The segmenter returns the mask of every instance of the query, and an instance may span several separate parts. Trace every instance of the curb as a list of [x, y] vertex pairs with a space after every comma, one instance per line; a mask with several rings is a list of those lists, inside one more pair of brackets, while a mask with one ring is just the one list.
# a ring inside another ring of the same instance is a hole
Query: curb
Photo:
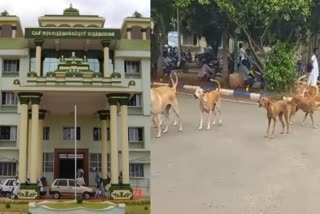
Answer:
[[[244, 98], [257, 101], [259, 100], [261, 96], [266, 96], [266, 97], [270, 96], [268, 94], [264, 94], [254, 93], [248, 92], [243, 89], [233, 90], [229, 89], [225, 89], [221, 88], [220, 91], [221, 91], [221, 95], [228, 96], [243, 98]], [[212, 90], [216, 88], [212, 83], [206, 83], [202, 84], [199, 86], [191, 85], [187, 85], [180, 83], [178, 83], [177, 88], [180, 89], [194, 89], [194, 90], [200, 87], [200, 88]], [[167, 83], [153, 82], [152, 85], [165, 86], [170, 86], [172, 85]]]

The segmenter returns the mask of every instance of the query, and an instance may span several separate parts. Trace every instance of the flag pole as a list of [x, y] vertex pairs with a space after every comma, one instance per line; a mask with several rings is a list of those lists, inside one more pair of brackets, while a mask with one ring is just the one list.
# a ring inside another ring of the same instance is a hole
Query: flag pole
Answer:
[[74, 194], [75, 198], [75, 202], [76, 200], [76, 192], [77, 170], [77, 107], [75, 104], [74, 109], [74, 142], [75, 146], [74, 144], [75, 149], [74, 154], [75, 152], [74, 156], [75, 155], [74, 157], [75, 161], [74, 166], [75, 164], [75, 196]]

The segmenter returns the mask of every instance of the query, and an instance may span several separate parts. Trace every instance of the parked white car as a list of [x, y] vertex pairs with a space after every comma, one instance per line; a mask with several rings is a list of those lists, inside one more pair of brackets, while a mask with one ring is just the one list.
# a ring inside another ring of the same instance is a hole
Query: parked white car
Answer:
[[13, 178], [11, 179], [7, 179], [1, 184], [0, 189], [0, 195], [5, 197], [10, 198], [13, 190], [14, 189], [14, 185], [15, 179]]
[[55, 179], [53, 183], [51, 185], [49, 191], [49, 193], [51, 196], [52, 194], [54, 199], [58, 199], [62, 196], [70, 196], [74, 195], [76, 189], [77, 194], [81, 194], [85, 200], [95, 196], [95, 190], [91, 188], [83, 186], [82, 186], [79, 184], [73, 179], [69, 179], [59, 178], [60, 179]]

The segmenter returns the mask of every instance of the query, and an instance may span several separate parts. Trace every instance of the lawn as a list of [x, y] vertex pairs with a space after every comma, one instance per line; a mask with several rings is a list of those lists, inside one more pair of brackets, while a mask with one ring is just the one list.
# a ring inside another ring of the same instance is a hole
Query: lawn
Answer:
[[[110, 202], [117, 203], [125, 203], [126, 205], [126, 214], [150, 214], [150, 201], [148, 200], [134, 201], [120, 201], [116, 200], [118, 201], [112, 201]], [[94, 209], [100, 209], [105, 208], [109, 206], [111, 206], [107, 204], [95, 203], [90, 202], [88, 203], [76, 204], [70, 203], [48, 204], [46, 205], [53, 208], [58, 208], [62, 209], [65, 208], [80, 207], [78, 206]], [[8, 210], [5, 206], [5, 202], [1, 201], [0, 204], [0, 213], [3, 212], [13, 212], [24, 213], [28, 213], [28, 202], [15, 202], [11, 203], [11, 206]]]

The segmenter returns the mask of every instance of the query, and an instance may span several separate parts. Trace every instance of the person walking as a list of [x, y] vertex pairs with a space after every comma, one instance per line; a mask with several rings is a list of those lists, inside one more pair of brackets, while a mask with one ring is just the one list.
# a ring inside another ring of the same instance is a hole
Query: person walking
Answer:
[[18, 176], [16, 176], [15, 179], [14, 183], [13, 181], [13, 185], [12, 198], [14, 199], [18, 198], [18, 194], [20, 189], [20, 182], [18, 178]]
[[312, 69], [308, 76], [307, 83], [310, 86], [317, 86], [317, 82], [319, 74], [319, 70], [318, 63], [317, 54], [316, 54], [318, 50], [318, 48], [314, 48], [313, 51], [313, 55], [312, 55], [310, 63], [311, 63], [312, 67]]

